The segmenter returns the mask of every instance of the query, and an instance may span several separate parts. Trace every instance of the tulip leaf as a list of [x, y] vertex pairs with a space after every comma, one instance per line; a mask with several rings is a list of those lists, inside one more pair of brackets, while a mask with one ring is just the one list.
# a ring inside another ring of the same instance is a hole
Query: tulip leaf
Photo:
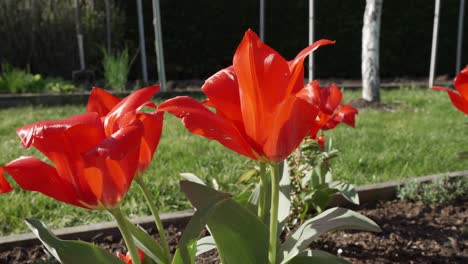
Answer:
[[327, 210], [313, 218], [306, 221], [299, 227], [294, 230], [281, 247], [280, 252], [281, 263], [286, 263], [299, 254], [308, 248], [311, 242], [324, 233], [336, 230], [347, 229], [353, 229], [377, 232], [381, 231], [380, 227], [372, 220], [354, 211], [343, 208], [336, 207]]
[[290, 178], [289, 167], [287, 161], [284, 161], [282, 164], [283, 171], [282, 176], [279, 183], [280, 189], [279, 201], [278, 218], [279, 226], [278, 224], [279, 232], [280, 234], [284, 226], [287, 221], [290, 211], [291, 206], [290, 195], [291, 191], [290, 182]]
[[248, 264], [267, 263], [268, 241], [268, 229], [257, 217], [257, 216], [237, 203], [227, 194], [216, 191], [206, 186], [187, 181], [181, 181], [181, 188], [192, 204], [197, 210], [211, 206], [212, 200], [218, 197], [224, 197], [223, 201], [217, 204], [210, 216], [208, 218], [207, 225], [216, 243], [216, 245], [222, 263], [243, 263]]
[[176, 251], [173, 258], [172, 264], [194, 264], [195, 262], [195, 256], [197, 247], [196, 246], [196, 240], [192, 240], [189, 244], [186, 245], [186, 248], [188, 252], [189, 258], [189, 259], [184, 261], [181, 254], [180, 248], [176, 250]]
[[168, 259], [163, 249], [152, 236], [149, 235], [145, 230], [141, 228], [136, 226], [127, 219], [126, 218], [127, 223], [127, 227], [128, 227], [135, 241], [136, 246], [142, 250], [145, 254], [147, 256], [158, 263], [163, 264], [170, 264], [170, 259]]
[[26, 218], [25, 221], [28, 226], [44, 245], [51, 254], [61, 263], [73, 264], [92, 263], [115, 264], [124, 264], [124, 262], [114, 255], [92, 244], [81, 241], [76, 241], [62, 240], [56, 237], [47, 227], [44, 223], [36, 219]]
[[[195, 246], [197, 239], [207, 223], [209, 218], [219, 206], [225, 202], [229, 198], [229, 194], [218, 193], [221, 195], [213, 195], [210, 200], [208, 200], [204, 208], [197, 209], [197, 210], [191, 218], [189, 222], [185, 228], [179, 242], [179, 252], [181, 256], [185, 263], [194, 263], [189, 260], [195, 257], [196, 247], [192, 257], [189, 246], [193, 244], [195, 240]], [[199, 186], [200, 184], [194, 182], [190, 182]], [[210, 188], [203, 185], [200, 186], [204, 186], [209, 189]]]
[[329, 188], [334, 189], [342, 195], [345, 199], [354, 204], [359, 205], [359, 196], [355, 189], [354, 185], [349, 183], [338, 181], [333, 181], [329, 183]]
[[201, 178], [196, 175], [192, 173], [180, 173], [180, 174], [185, 180], [193, 182], [204, 185], [206, 185], [206, 184]]
[[207, 236], [202, 238], [197, 241], [196, 256], [197, 256], [210, 251], [214, 249], [216, 249], [216, 244], [214, 238], [211, 236]]
[[343, 259], [341, 259], [327, 252], [319, 250], [306, 250], [288, 262], [286, 263], [289, 264], [303, 264], [316, 263], [321, 264], [319, 263], [328, 264], [344, 264], [349, 263], [349, 262]]

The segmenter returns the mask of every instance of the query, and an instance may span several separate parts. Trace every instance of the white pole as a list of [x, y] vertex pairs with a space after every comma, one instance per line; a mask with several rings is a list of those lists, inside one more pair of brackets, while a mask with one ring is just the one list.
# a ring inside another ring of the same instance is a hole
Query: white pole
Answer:
[[139, 38], [141, 65], [144, 84], [147, 85], [148, 83], [147, 61], [145, 43], [144, 30], [143, 17], [142, 4], [141, 0], [137, 0], [137, 8], [138, 20]]
[[155, 44], [157, 60], [157, 64], [159, 81], [161, 87], [161, 91], [167, 91], [166, 84], [165, 68], [164, 61], [163, 47], [162, 34], [161, 26], [160, 7], [159, 0], [152, 0], [153, 16], [153, 22], [155, 33]]
[[[314, 41], [314, 0], [309, 0], [309, 45], [311, 45]], [[309, 68], [308, 70], [309, 78], [309, 82], [312, 82], [314, 75], [313, 67], [314, 61], [313, 53], [312, 52], [309, 56], [308, 64]]]
[[260, 39], [263, 41], [265, 41], [265, 21], [265, 0], [260, 0], [260, 19], [259, 24], [260, 30], [259, 28]]
[[458, 33], [457, 46], [456, 65], [456, 69], [455, 74], [456, 76], [459, 72], [461, 68], [462, 45], [463, 39], [463, 30], [464, 16], [465, 0], [460, 0], [459, 18], [458, 25]]
[[434, 22], [433, 29], [432, 46], [431, 55], [430, 68], [429, 83], [429, 87], [432, 87], [434, 84], [434, 77], [436, 62], [437, 45], [438, 31], [439, 18], [440, 6], [440, 0], [435, 0]]

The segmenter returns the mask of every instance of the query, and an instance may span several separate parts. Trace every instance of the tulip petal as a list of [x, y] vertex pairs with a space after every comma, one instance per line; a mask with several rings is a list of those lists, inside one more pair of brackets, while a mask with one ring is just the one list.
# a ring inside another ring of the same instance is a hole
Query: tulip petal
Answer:
[[149, 87], [143, 88], [131, 94], [119, 102], [107, 115], [104, 120], [104, 124], [106, 135], [110, 135], [114, 133], [118, 128], [118, 126], [124, 126], [134, 121], [131, 119], [127, 118], [128, 122], [125, 124], [119, 123], [118, 120], [127, 114], [134, 114], [141, 106], [146, 104], [153, 96], [159, 89], [159, 86], [151, 86]]
[[3, 167], [6, 172], [8, 172], [15, 181], [22, 189], [40, 192], [48, 196], [58, 200], [64, 202], [77, 206], [84, 207], [75, 196], [75, 190], [69, 182], [63, 180], [57, 173], [56, 169], [50, 165], [34, 157], [21, 157], [9, 163]]
[[37, 140], [47, 140], [47, 137], [62, 133], [67, 129], [75, 125], [80, 124], [86, 124], [94, 126], [102, 126], [100, 119], [97, 113], [85, 113], [61, 120], [50, 120], [40, 121], [17, 129], [16, 131], [21, 140], [22, 145], [26, 148], [31, 147], [29, 146], [34, 145]]
[[274, 115], [274, 122], [268, 126], [268, 131], [271, 136], [268, 139], [264, 147], [265, 156], [270, 160], [277, 162], [284, 160], [298, 147], [313, 125], [318, 111], [317, 107], [302, 99], [294, 96], [290, 96], [280, 105]]
[[325, 88], [320, 89], [321, 99], [321, 103], [320, 110], [327, 115], [332, 115], [336, 111], [335, 110], [339, 105], [342, 99], [342, 93], [338, 87], [334, 84], [333, 84], [328, 87], [323, 87]]
[[285, 87], [287, 87], [290, 80], [290, 74], [287, 61], [279, 54], [274, 50], [262, 42], [254, 32], [250, 30], [245, 33], [244, 38], [238, 47], [234, 56], [233, 63], [234, 69], [237, 74], [239, 85], [240, 102], [245, 130], [248, 136], [254, 140], [257, 144], [262, 145], [266, 140], [268, 134], [265, 129], [273, 120], [271, 115], [282, 101], [285, 97], [286, 93]]
[[216, 108], [217, 113], [231, 120], [242, 122], [242, 115], [240, 107], [239, 86], [236, 74], [233, 65], [218, 72], [206, 80], [201, 89], [208, 99], [205, 105]]
[[115, 96], [101, 88], [95, 87], [93, 87], [90, 96], [88, 100], [87, 108], [87, 112], [96, 112], [102, 117], [107, 115], [121, 100], [121, 99]]
[[289, 68], [291, 75], [291, 80], [287, 89], [286, 94], [294, 94], [298, 92], [304, 85], [304, 68], [303, 66], [305, 58], [320, 47], [323, 46], [336, 43], [333, 41], [325, 39], [320, 39], [304, 49], [291, 61], [288, 62]]
[[457, 75], [454, 81], [454, 85], [460, 94], [465, 100], [466, 101], [468, 101], [468, 66], [467, 66]]
[[244, 156], [257, 160], [258, 156], [235, 125], [228, 120], [221, 117], [213, 113], [200, 103], [192, 98], [185, 96], [181, 96], [170, 99], [159, 105], [158, 111], [166, 111], [182, 119], [184, 126], [192, 133], [200, 135], [209, 139], [215, 140], [230, 149]]
[[468, 115], [468, 101], [467, 101], [459, 94], [453, 90], [443, 87], [435, 86], [431, 89], [436, 90], [446, 91], [447, 92], [450, 98], [453, 105], [457, 108], [464, 113]]
[[151, 162], [160, 140], [161, 136], [163, 125], [164, 112], [158, 112], [156, 113], [142, 113], [138, 115], [138, 119], [142, 122], [144, 129], [142, 140], [140, 146], [140, 152], [138, 166], [137, 172], [142, 173], [148, 167]]
[[4, 170], [3, 167], [0, 167], [0, 193], [7, 193], [12, 191], [13, 189], [9, 183], [6, 179], [4, 174]]

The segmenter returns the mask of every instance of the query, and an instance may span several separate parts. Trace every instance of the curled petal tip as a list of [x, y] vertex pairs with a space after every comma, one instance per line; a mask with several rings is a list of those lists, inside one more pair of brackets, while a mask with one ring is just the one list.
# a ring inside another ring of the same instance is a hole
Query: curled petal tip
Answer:
[[13, 189], [9, 183], [6, 179], [4, 174], [4, 170], [3, 167], [0, 167], [0, 193], [7, 193], [12, 191]]

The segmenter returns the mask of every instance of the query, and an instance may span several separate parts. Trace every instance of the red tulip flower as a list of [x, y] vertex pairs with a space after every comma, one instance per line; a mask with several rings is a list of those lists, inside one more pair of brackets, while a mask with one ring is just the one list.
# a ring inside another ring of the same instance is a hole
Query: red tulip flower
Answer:
[[457, 91], [443, 87], [435, 86], [431, 89], [446, 91], [450, 98], [453, 105], [465, 114], [468, 114], [468, 65], [458, 74], [454, 80], [454, 85]]
[[[314, 103], [309, 87], [304, 87], [304, 72], [303, 63], [306, 57], [320, 46], [335, 43], [329, 40], [319, 40], [299, 53], [294, 60], [288, 62], [274, 50], [262, 42], [254, 32], [249, 29], [235, 52], [232, 66], [220, 71], [208, 79], [203, 86], [202, 90], [208, 98], [203, 104], [189, 97], [177, 97], [162, 103], [159, 107], [159, 111], [167, 111], [182, 119], [184, 126], [191, 132], [219, 142], [230, 149], [252, 159], [276, 163], [285, 159], [300, 143], [313, 125], [319, 108]], [[217, 111], [213, 113], [207, 106], [213, 108]]]
[[318, 114], [314, 125], [309, 134], [312, 138], [316, 138], [319, 130], [324, 130], [333, 129], [340, 123], [344, 123], [352, 127], [355, 127], [355, 117], [359, 112], [352, 106], [344, 104], [340, 104], [343, 97], [342, 93], [338, 87], [334, 84], [324, 88], [320, 88], [318, 81], [314, 81], [308, 84], [310, 90], [314, 91], [313, 94], [316, 95], [315, 101], [320, 105]]
[[[122, 200], [140, 166], [145, 166], [149, 147], [148, 130], [154, 128], [156, 123], [155, 119], [138, 112], [139, 108], [147, 103], [156, 91], [156, 86], [137, 91], [118, 103], [104, 117], [103, 112], [91, 112], [56, 121], [42, 121], [17, 129], [17, 133], [21, 139], [22, 145], [27, 148], [33, 146], [44, 154], [54, 166], [35, 157], [22, 157], [13, 161], [2, 167], [16, 182], [22, 189], [40, 192], [57, 200], [81, 207], [92, 209], [112, 208]], [[7, 192], [11, 190], [8, 185], [2, 184], [5, 180], [3, 173], [0, 173], [0, 192]], [[96, 100], [101, 97], [91, 97], [89, 106], [95, 104]]]
[[[97, 112], [102, 118], [108, 133], [112, 133], [116, 128], [115, 124], [120, 123], [122, 119], [126, 122], [132, 121], [134, 118], [142, 121], [144, 128], [144, 134], [140, 148], [140, 155], [138, 165], [138, 171], [140, 174], [148, 167], [151, 162], [160, 140], [163, 124], [163, 112], [152, 112], [148, 113], [140, 111], [145, 106], [150, 108], [157, 109], [156, 104], [147, 101], [159, 90], [159, 86], [154, 86], [141, 89], [133, 94], [133, 95], [122, 100], [100, 88], [95, 87], [92, 91], [87, 106], [87, 112]], [[125, 117], [126, 115], [130, 116], [130, 119]]]
[[[120, 252], [117, 252], [116, 254], [124, 263], [129, 264], [133, 264], [133, 262], [129, 253], [125, 254], [125, 255]], [[142, 263], [145, 257], [145, 256], [144, 252], [137, 248], [139, 258]]]

